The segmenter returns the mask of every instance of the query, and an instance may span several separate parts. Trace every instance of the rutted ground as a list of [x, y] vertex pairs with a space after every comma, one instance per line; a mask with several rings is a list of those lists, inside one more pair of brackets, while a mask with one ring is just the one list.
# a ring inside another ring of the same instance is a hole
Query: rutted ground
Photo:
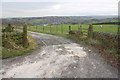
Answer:
[[[30, 33], [34, 33], [31, 35], [36, 38], [38, 43], [44, 46], [41, 47], [41, 48], [36, 51], [33, 52], [25, 55], [13, 58], [3, 60], [3, 68], [4, 66], [3, 73], [3, 77], [6, 78], [117, 78], [118, 76], [118, 70], [115, 68], [106, 63], [98, 54], [91, 52], [91, 50], [83, 48], [78, 44], [68, 39], [61, 37], [54, 36], [52, 35], [38, 33], [32, 32]], [[46, 46], [43, 45], [45, 44], [41, 42], [41, 40], [46, 41], [44, 42], [48, 45]]]

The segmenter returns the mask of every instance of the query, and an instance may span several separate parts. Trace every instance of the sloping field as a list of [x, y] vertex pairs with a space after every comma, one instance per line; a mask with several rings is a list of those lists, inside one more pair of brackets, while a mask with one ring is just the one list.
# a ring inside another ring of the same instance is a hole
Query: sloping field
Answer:
[[[69, 25], [52, 25], [50, 26], [52, 27], [48, 26], [30, 26], [29, 25], [28, 30], [37, 32], [48, 33], [61, 33], [65, 34], [68, 33], [69, 29]], [[118, 29], [118, 25], [93, 25], [94, 27], [93, 26], [94, 31], [106, 32], [110, 32], [116, 34], [117, 34]], [[71, 26], [71, 30], [78, 30], [78, 27], [81, 25], [70, 25]], [[82, 25], [82, 28], [86, 28], [87, 30], [88, 26], [89, 25]], [[87, 31], [86, 29], [85, 31]]]

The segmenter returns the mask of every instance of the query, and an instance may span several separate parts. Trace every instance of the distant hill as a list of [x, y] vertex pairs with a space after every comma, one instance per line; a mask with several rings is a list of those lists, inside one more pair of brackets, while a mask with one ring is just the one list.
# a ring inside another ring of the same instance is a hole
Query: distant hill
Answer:
[[117, 22], [118, 20], [117, 21], [117, 16], [48, 16], [46, 17], [32, 17], [18, 18], [3, 18], [2, 21], [3, 24], [9, 23], [16, 24], [21, 24], [26, 23], [30, 25], [33, 25], [37, 26], [47, 24], [47, 25], [58, 24], [86, 24], [97, 23], [112, 22]]

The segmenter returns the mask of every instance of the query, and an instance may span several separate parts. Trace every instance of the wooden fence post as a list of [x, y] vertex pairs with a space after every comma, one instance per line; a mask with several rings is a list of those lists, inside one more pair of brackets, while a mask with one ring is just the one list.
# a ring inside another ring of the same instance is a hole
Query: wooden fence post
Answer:
[[82, 26], [80, 25], [78, 28], [79, 35], [83, 36], [81, 35], [83, 35], [82, 29]]
[[24, 47], [28, 47], [28, 43], [27, 34], [27, 25], [24, 25], [23, 28], [23, 45]]
[[63, 23], [61, 27], [62, 28], [61, 31], [62, 29], [61, 33], [63, 33]]
[[50, 26], [50, 33], [51, 31], [51, 24]]
[[92, 39], [93, 35], [93, 26], [94, 25], [90, 24], [88, 30], [88, 39]]
[[56, 25], [56, 32], [58, 32], [58, 25]]
[[44, 31], [44, 25], [43, 27], [43, 33]]
[[37, 30], [37, 25], [36, 27], [36, 32]]
[[71, 26], [69, 26], [69, 32], [71, 30]]
[[82, 27], [81, 24], [78, 28], [79, 31], [82, 31]]

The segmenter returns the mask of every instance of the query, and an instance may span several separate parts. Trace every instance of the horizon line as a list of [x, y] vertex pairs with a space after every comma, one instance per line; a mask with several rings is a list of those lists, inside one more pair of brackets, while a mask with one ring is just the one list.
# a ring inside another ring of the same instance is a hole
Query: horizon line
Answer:
[[[70, 15], [72, 16], [67, 15], [69, 16], [65, 15], [67, 16], [62, 15], [64, 16], [60, 15], [62, 16], [57, 15], [59, 16], [25, 16], [21, 17], [23, 16], [19, 17], [0, 17], [1, 19], [4, 18], [26, 18], [39, 17], [81, 17], [79, 16], [74, 15], [76, 16], [74, 16]], [[116, 14], [114, 15], [80, 15], [83, 16], [87, 16], [85, 17], [90, 16], [119, 16]]]

